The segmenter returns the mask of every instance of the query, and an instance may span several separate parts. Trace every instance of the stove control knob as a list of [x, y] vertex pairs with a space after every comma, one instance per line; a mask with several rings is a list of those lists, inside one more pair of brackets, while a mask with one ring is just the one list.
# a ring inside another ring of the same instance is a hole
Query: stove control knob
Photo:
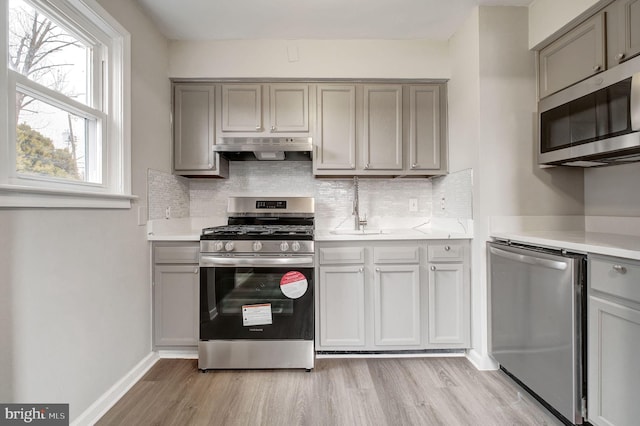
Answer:
[[234, 247], [234, 243], [232, 242], [227, 242], [225, 245], [225, 250], [228, 251], [233, 251]]
[[257, 241], [253, 243], [253, 251], [259, 251], [261, 250], [263, 246], [261, 242]]
[[224, 246], [223, 242], [219, 241], [214, 243], [214, 251], [219, 251], [223, 250]]
[[285, 241], [281, 243], [280, 246], [281, 251], [285, 252], [286, 251], [289, 249], [289, 244]]
[[300, 248], [300, 243], [296, 241], [292, 243], [291, 247], [294, 252], [298, 252], [299, 251], [301, 247]]

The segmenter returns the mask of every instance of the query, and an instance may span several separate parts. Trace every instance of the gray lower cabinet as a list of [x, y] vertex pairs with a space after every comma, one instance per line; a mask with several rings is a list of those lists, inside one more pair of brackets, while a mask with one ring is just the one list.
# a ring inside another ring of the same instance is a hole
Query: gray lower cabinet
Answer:
[[215, 84], [176, 84], [174, 88], [173, 139], [173, 169], [175, 174], [187, 176], [214, 177], [228, 177], [228, 162], [213, 152], [215, 129]]
[[[428, 263], [429, 243], [418, 241], [380, 241], [363, 243], [353, 242], [316, 242], [318, 253], [317, 291], [316, 346], [319, 351], [374, 351], [465, 348], [470, 346], [468, 245], [466, 241], [453, 243], [453, 252], [461, 254], [456, 259], [445, 258], [441, 263]], [[439, 270], [434, 273], [428, 272], [428, 265], [438, 265]]]
[[602, 71], [606, 68], [605, 43], [605, 13], [599, 13], [567, 33], [543, 49], [539, 53], [539, 97], [542, 98], [589, 77], [598, 72]]
[[636, 358], [640, 351], [640, 262], [624, 259], [610, 257], [589, 255], [588, 343], [588, 419], [591, 424], [601, 426], [617, 426], [636, 425], [640, 416], [640, 406], [636, 392], [637, 386], [640, 381], [640, 369]]
[[197, 346], [199, 329], [198, 310], [199, 288], [198, 243], [185, 243], [158, 242], [153, 244], [153, 341], [155, 349], [188, 348], [193, 348]]
[[444, 244], [432, 244], [427, 249], [428, 283], [428, 321], [429, 325], [428, 336], [428, 344], [433, 347], [462, 348], [468, 347], [470, 343], [470, 302], [469, 263], [468, 245], [456, 243], [448, 243]]
[[320, 318], [318, 339], [320, 346], [337, 348], [348, 347], [355, 347], [364, 348], [366, 342], [365, 335], [365, 291], [364, 266], [357, 265], [329, 265], [320, 267], [320, 284], [318, 289]]

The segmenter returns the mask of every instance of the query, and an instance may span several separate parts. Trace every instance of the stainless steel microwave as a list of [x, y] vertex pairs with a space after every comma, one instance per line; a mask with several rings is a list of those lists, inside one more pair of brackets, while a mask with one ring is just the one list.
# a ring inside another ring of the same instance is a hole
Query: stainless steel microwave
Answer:
[[639, 56], [540, 100], [539, 105], [539, 143], [538, 160], [539, 164], [593, 167], [640, 161], [640, 56]]

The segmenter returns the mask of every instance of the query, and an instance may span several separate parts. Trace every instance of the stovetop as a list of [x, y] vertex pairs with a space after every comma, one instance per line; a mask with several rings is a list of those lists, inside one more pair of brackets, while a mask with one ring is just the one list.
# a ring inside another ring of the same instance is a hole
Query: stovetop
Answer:
[[203, 229], [200, 239], [203, 240], [313, 240], [313, 225], [225, 225], [213, 227]]

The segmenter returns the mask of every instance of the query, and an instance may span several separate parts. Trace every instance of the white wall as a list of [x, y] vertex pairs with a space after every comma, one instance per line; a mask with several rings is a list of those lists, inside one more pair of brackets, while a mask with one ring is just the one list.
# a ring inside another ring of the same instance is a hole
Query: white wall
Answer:
[[489, 236], [489, 220], [491, 216], [510, 215], [571, 215], [583, 213], [582, 170], [552, 169], [538, 169], [535, 158], [535, 120], [536, 102], [534, 54], [528, 50], [527, 9], [519, 7], [481, 7], [474, 12], [450, 41], [452, 68], [452, 77], [449, 85], [450, 143], [453, 150], [451, 166], [452, 172], [457, 167], [472, 167], [474, 171], [474, 238], [472, 250], [472, 358], [482, 369], [494, 366], [487, 357], [487, 293], [485, 243]]
[[[144, 226], [137, 226], [137, 213], [135, 208], [130, 210], [106, 210], [0, 209], [0, 342], [0, 400], [4, 402], [51, 402], [70, 403], [70, 418], [74, 419], [151, 352], [149, 249]], [[168, 81], [168, 44], [134, 3], [127, 0], [100, 0], [101, 4], [132, 33], [132, 191], [146, 203], [146, 170], [149, 166], [170, 171], [170, 91]]]
[[579, 16], [585, 17], [594, 11], [602, 7], [612, 0], [535, 0], [529, 7], [529, 47], [533, 48], [538, 46], [549, 37], [567, 29], [572, 24], [577, 22]]
[[170, 76], [177, 78], [388, 78], [448, 78], [450, 74], [447, 43], [420, 40], [237, 40], [231, 41], [197, 42], [172, 41], [170, 45]]
[[619, 165], [595, 169], [585, 169], [585, 216], [592, 216], [640, 217], [640, 192], [637, 187], [640, 180], [640, 164]]

